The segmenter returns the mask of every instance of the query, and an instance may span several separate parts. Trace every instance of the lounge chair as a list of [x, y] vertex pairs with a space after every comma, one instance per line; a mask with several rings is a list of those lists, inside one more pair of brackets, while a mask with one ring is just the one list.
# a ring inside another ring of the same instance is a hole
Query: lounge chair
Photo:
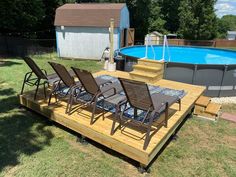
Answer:
[[[151, 129], [153, 125], [153, 124], [158, 118], [162, 113], [165, 113], [165, 117], [164, 120], [158, 125], [163, 125], [167, 128], [168, 120], [168, 111], [170, 106], [175, 103], [179, 103], [179, 111], [181, 108], [181, 102], [180, 98], [171, 96], [163, 95], [164, 94], [155, 93], [151, 95], [148, 88], [147, 84], [142, 82], [125, 79], [119, 78], [119, 79], [124, 91], [127, 98], [127, 102], [125, 103], [122, 111], [121, 112], [119, 117], [115, 117], [112, 127], [111, 132], [112, 136], [114, 134], [115, 128], [116, 119], [118, 118], [119, 120], [119, 127], [121, 127], [122, 121], [126, 120], [130, 120], [129, 124], [130, 123], [134, 123], [145, 127], [147, 131], [146, 130], [146, 135], [143, 148], [145, 151], [151, 139], [150, 136]], [[134, 114], [133, 118], [124, 116], [124, 113], [130, 109], [133, 108], [134, 110]], [[137, 110], [141, 110], [145, 112], [145, 113], [142, 119], [138, 118], [137, 114]]]
[[[119, 82], [115, 83], [111, 83], [100, 86], [98, 83], [91, 73], [85, 70], [80, 69], [72, 67], [72, 69], [75, 73], [76, 75], [79, 79], [82, 85], [85, 90], [91, 97], [91, 99], [84, 103], [93, 106], [93, 109], [90, 124], [93, 124], [94, 122], [94, 117], [96, 110], [98, 100], [102, 101], [100, 100], [106, 101], [106, 99], [114, 98], [119, 94], [116, 94], [122, 91], [122, 88]], [[117, 102], [121, 101], [123, 98], [121, 97], [112, 100]], [[82, 99], [78, 98], [79, 101], [83, 101]], [[104, 112], [104, 108], [103, 106], [103, 110]]]
[[44, 89], [44, 95], [46, 99], [46, 84], [47, 86], [52, 84], [58, 80], [59, 80], [58, 75], [54, 73], [55, 74], [48, 75], [46, 71], [42, 69], [40, 69], [36, 63], [35, 64], [34, 60], [29, 57], [25, 57], [23, 58], [26, 63], [31, 69], [32, 71], [25, 74], [21, 91], [21, 94], [23, 94], [25, 86], [25, 84], [31, 86], [36, 86], [36, 88], [34, 96], [34, 100], [35, 100], [37, 95], [39, 86], [42, 85], [43, 85]]
[[[75, 82], [74, 78], [72, 77], [68, 71], [63, 65], [56, 63], [52, 62], [48, 62], [52, 67], [59, 77], [60, 79], [59, 81], [53, 84], [52, 89], [49, 96], [48, 105], [52, 104], [51, 103], [51, 99], [54, 94], [57, 103], [58, 99], [58, 97], [61, 98], [65, 97], [71, 93], [72, 88], [74, 88], [80, 92], [81, 86], [80, 82]], [[67, 107], [65, 111], [67, 113], [68, 108], [68, 104]]]
[[[71, 98], [73, 100], [81, 93], [83, 88], [82, 87], [81, 83], [78, 81], [76, 82], [67, 69], [62, 65], [57, 63], [51, 62], [49, 62], [49, 63], [55, 71], [59, 77], [60, 79], [60, 81], [55, 83], [54, 84], [52, 88], [51, 92], [49, 96], [48, 105], [50, 105], [52, 96], [54, 95], [57, 102], [58, 97], [61, 98], [65, 97], [69, 95], [69, 97], [67, 105], [65, 112], [67, 114], [69, 114], [71, 110], [71, 104], [73, 104], [73, 102], [71, 102]], [[101, 79], [97, 79], [97, 82], [101, 85], [106, 83], [109, 82], [109, 81]]]

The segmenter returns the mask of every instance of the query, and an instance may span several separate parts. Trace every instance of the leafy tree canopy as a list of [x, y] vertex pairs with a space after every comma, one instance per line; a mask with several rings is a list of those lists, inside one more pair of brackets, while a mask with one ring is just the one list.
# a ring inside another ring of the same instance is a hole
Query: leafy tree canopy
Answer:
[[236, 31], [236, 16], [234, 15], [224, 15], [226, 16], [221, 17], [223, 18], [217, 19], [218, 25], [218, 35], [217, 37], [221, 38], [225, 38], [227, 33], [227, 31]]
[[[226, 33], [226, 31], [235, 29], [236, 24], [234, 16], [226, 16], [221, 19], [217, 19], [215, 14], [214, 7], [216, 0], [142, 0], [2, 0], [0, 3], [0, 33], [18, 32], [33, 31], [50, 29], [54, 28], [53, 23], [54, 21], [55, 11], [57, 7], [66, 3], [83, 2], [103, 2], [126, 3], [129, 8], [131, 27], [135, 28], [135, 36], [136, 40], [143, 40], [146, 33], [153, 31], [158, 31], [165, 34], [168, 33], [176, 33], [180, 36], [187, 39], [202, 39], [206, 40], [215, 38], [217, 35], [223, 37]], [[54, 31], [47, 35], [55, 37]]]
[[44, 4], [43, 4], [42, 0], [32, 0], [34, 1], [26, 0], [3, 0], [1, 1], [0, 2], [0, 29], [2, 32], [17, 31], [28, 31], [33, 29], [37, 27], [38, 24], [42, 21], [45, 16]]
[[201, 0], [182, 0], [180, 4], [179, 11], [179, 21], [180, 19], [179, 34], [181, 34], [185, 39], [200, 40], [206, 40], [215, 38], [217, 33], [217, 28], [216, 17], [214, 9], [214, 5], [216, 2], [216, 0], [207, 0], [209, 1]]

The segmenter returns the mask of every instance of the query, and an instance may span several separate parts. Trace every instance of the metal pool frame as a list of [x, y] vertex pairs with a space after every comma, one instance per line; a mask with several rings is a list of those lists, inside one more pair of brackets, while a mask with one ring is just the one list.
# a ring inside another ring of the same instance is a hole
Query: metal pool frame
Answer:
[[[204, 95], [212, 97], [217, 97], [236, 96], [236, 64], [229, 65], [211, 64], [193, 64], [183, 63], [169, 62], [165, 62], [164, 79], [176, 81], [195, 85], [199, 85], [206, 86], [206, 90]], [[125, 71], [133, 71], [132, 66], [138, 62], [138, 58], [120, 53], [125, 59]]]

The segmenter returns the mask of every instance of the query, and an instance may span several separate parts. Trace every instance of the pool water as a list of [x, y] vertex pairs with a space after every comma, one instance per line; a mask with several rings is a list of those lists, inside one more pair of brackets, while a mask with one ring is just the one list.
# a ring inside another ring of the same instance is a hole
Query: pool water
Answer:
[[[221, 49], [208, 48], [196, 47], [186, 47], [174, 46], [170, 46], [169, 49], [169, 53], [167, 49], [165, 51], [165, 58], [164, 56], [165, 61], [181, 63], [200, 64], [221, 64], [225, 65], [236, 64], [236, 51], [227, 50]], [[144, 58], [145, 56], [146, 50], [146, 46], [132, 46], [134, 47], [129, 47], [120, 49], [120, 53], [127, 56], [131, 56], [137, 58]], [[150, 59], [160, 60], [162, 59], [162, 55], [163, 47], [161, 46], [153, 46], [153, 48], [149, 46], [148, 49], [148, 54], [147, 58]], [[155, 56], [154, 54], [155, 51]]]

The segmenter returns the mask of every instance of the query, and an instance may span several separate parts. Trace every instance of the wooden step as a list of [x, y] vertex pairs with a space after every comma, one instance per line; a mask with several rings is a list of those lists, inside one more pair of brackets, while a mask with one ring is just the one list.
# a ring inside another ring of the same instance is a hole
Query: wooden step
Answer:
[[147, 71], [153, 72], [157, 72], [161, 71], [161, 69], [157, 67], [150, 66], [137, 64], [138, 65], [134, 65], [133, 68], [138, 70]]
[[156, 74], [145, 72], [136, 71], [132, 71], [131, 73], [130, 71], [130, 76], [135, 80], [146, 82], [151, 82], [156, 81], [162, 78], [164, 76], [161, 74]]
[[200, 98], [196, 101], [195, 105], [202, 106], [203, 107], [207, 107], [207, 106], [210, 102], [210, 98], [205, 96], [200, 96]]
[[131, 74], [129, 75], [133, 75], [143, 77], [151, 78], [151, 79], [156, 77], [159, 75], [155, 74], [142, 71], [133, 71], [129, 73]]
[[205, 112], [211, 114], [215, 115], [216, 117], [218, 115], [221, 108], [221, 105], [216, 103], [209, 103], [206, 108]]
[[150, 66], [154, 67], [155, 65], [155, 67], [164, 68], [164, 62], [162, 62], [155, 60], [143, 59], [139, 59], [138, 62], [138, 64], [143, 65]]
[[164, 73], [164, 70], [161, 69], [157, 67], [154, 67], [142, 65], [134, 65], [133, 68], [134, 70], [133, 71], [145, 73], [156, 74], [154, 75], [159, 75]]

